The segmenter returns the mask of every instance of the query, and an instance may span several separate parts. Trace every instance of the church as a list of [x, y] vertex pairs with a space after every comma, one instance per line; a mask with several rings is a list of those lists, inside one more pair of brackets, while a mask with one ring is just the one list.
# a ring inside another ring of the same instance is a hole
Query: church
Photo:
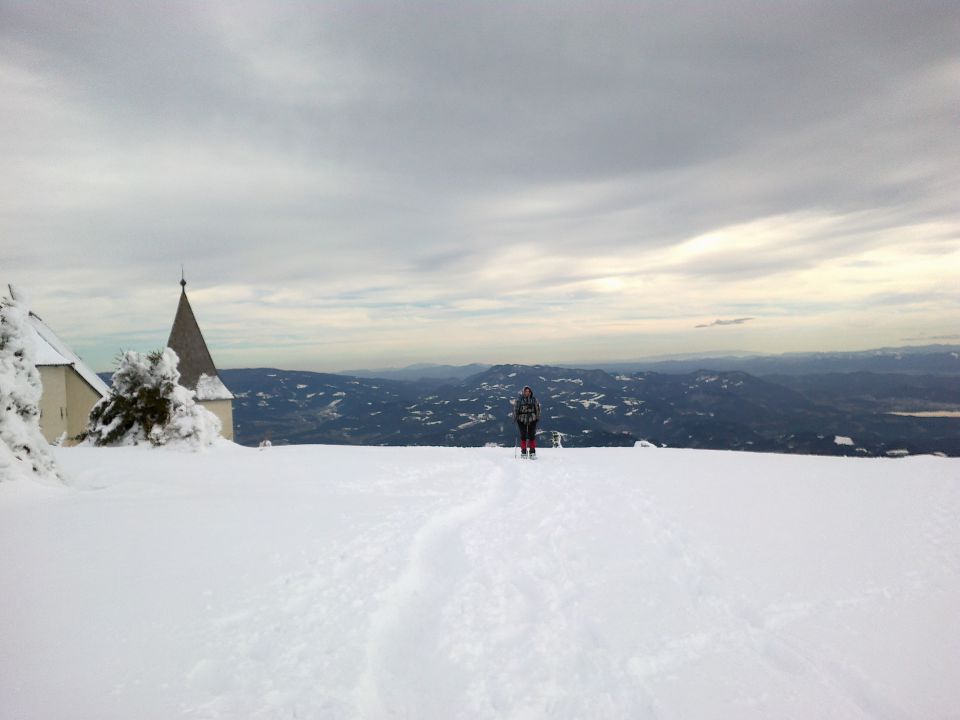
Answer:
[[[40, 374], [43, 389], [40, 404], [40, 431], [48, 441], [72, 444], [87, 427], [90, 412], [94, 405], [110, 393], [109, 387], [36, 313], [29, 312], [29, 326], [33, 333], [33, 343], [36, 349], [36, 366]], [[196, 401], [220, 418], [223, 438], [233, 441], [233, 395], [221, 380], [187, 297], [185, 280], [181, 280], [181, 295], [167, 345], [179, 355], [180, 384], [195, 392]], [[10, 292], [13, 297], [16, 290], [11, 287]]]
[[175, 351], [179, 358], [180, 384], [189, 389], [195, 391], [197, 402], [216, 415], [222, 423], [222, 434], [225, 439], [233, 441], [233, 395], [221, 381], [187, 296], [185, 279], [180, 279], [181, 291], [179, 302], [167, 346]]
[[105, 382], [78, 357], [37, 314], [29, 312], [29, 326], [34, 334], [33, 342], [36, 353], [36, 366], [39, 371], [43, 390], [40, 401], [40, 429], [47, 441], [71, 444], [86, 429], [90, 411], [96, 403], [109, 394], [109, 389]]

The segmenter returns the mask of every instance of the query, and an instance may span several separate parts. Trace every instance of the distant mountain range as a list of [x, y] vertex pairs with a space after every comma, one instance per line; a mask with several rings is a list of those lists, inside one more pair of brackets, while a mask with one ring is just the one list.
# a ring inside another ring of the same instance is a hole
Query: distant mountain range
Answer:
[[461, 380], [484, 371], [491, 366], [472, 362], [472, 364], [459, 366], [439, 364], [416, 364], [401, 368], [394, 368], [346, 370], [338, 374], [356, 377], [385, 379], [406, 381], [435, 380]]
[[830, 373], [869, 372], [882, 373], [956, 375], [960, 374], [960, 345], [932, 345], [879, 349], [857, 352], [792, 353], [776, 355], [759, 355], [707, 357], [597, 364], [588, 367], [617, 372], [646, 371], [669, 373], [683, 373], [706, 369], [721, 371], [740, 371], [759, 376], [774, 375], [800, 375]]
[[[765, 355], [742, 353], [731, 353], [720, 356], [693, 356], [667, 359], [659, 358], [597, 363], [577, 363], [575, 367], [603, 370], [614, 373], [647, 371], [665, 373], [687, 373], [705, 369], [717, 371], [740, 371], [759, 376], [862, 372], [951, 375], [960, 374], [960, 345], [929, 345], [886, 348], [852, 352], [818, 352]], [[360, 377], [415, 381], [425, 379], [461, 380], [491, 368], [489, 364], [475, 363], [461, 366], [425, 364], [412, 365], [402, 368], [385, 368], [374, 370], [344, 370], [338, 374]]]
[[556, 430], [567, 447], [631, 445], [640, 440], [675, 447], [870, 456], [929, 453], [960, 456], [960, 417], [911, 417], [891, 413], [940, 412], [946, 415], [960, 411], [960, 348], [936, 346], [853, 353], [834, 353], [661, 361], [645, 364], [643, 370], [511, 365], [423, 365], [385, 372], [391, 378], [259, 368], [220, 371], [221, 378], [234, 394], [235, 437], [240, 444], [255, 445], [268, 438], [275, 444], [329, 443], [334, 444], [476, 446], [488, 444], [513, 445], [517, 433], [511, 418], [512, 401], [526, 383], [533, 386], [543, 407], [542, 443]]
[[237, 396], [234, 408], [236, 441], [252, 446], [267, 438], [276, 444], [320, 443], [477, 446], [487, 444], [513, 445], [516, 433], [511, 417], [512, 402], [525, 383], [534, 387], [543, 407], [543, 442], [549, 442], [551, 431], [559, 432], [566, 447], [631, 445], [640, 440], [671, 447], [727, 449], [818, 454], [880, 456], [894, 454], [941, 453], [960, 457], [960, 418], [906, 417], [889, 413], [931, 410], [960, 410], [960, 378], [955, 376], [876, 374], [780, 376], [776, 382], [737, 371], [704, 371], [676, 374], [646, 372], [613, 374], [605, 371], [538, 366], [498, 365], [462, 380], [446, 382], [389, 380], [270, 369], [224, 370], [220, 376]]

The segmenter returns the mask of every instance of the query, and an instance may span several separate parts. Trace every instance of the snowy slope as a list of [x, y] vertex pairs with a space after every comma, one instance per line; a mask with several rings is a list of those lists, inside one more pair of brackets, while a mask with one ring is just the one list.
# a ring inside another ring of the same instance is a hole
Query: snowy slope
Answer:
[[512, 450], [295, 446], [259, 451], [225, 444], [199, 454], [143, 448], [62, 448], [56, 456], [73, 484], [68, 490], [18, 483], [0, 483], [0, 712], [3, 718], [938, 718], [955, 716], [960, 703], [960, 527], [960, 460], [934, 457], [876, 460], [651, 449], [544, 450], [538, 463], [515, 461]]

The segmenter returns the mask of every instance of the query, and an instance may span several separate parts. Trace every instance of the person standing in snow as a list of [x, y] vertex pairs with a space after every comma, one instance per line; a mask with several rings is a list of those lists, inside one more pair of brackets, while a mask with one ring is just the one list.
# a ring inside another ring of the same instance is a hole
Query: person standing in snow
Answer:
[[516, 400], [514, 410], [514, 419], [518, 426], [520, 435], [522, 456], [526, 458], [535, 459], [536, 447], [536, 428], [540, 415], [540, 405], [534, 395], [531, 386], [525, 386], [520, 396]]

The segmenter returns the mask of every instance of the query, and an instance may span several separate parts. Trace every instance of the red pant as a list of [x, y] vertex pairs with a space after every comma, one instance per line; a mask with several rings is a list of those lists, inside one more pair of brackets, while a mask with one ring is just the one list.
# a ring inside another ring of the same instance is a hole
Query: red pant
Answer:
[[521, 441], [521, 448], [525, 450], [527, 447], [534, 448], [536, 447], [536, 429], [537, 423], [535, 422], [530, 424], [518, 423]]

